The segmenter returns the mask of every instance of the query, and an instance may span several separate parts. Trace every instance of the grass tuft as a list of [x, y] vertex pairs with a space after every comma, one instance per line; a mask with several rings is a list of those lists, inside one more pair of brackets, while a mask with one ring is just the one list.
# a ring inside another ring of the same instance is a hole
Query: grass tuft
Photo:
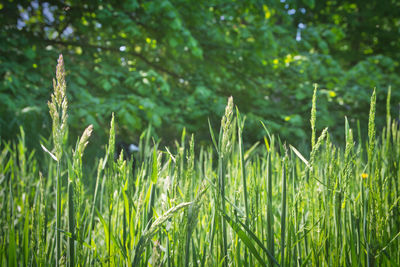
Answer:
[[[219, 133], [215, 135], [209, 121], [211, 138], [209, 146], [195, 147], [195, 136], [183, 130], [181, 140], [172, 147], [161, 149], [158, 142], [152, 141], [151, 126], [141, 135], [136, 167], [132, 172], [122, 154], [115, 162], [114, 157], [115, 136], [117, 121], [112, 113], [109, 138], [104, 157], [95, 161], [96, 174], [84, 176], [85, 168], [93, 168], [83, 164], [82, 158], [93, 130], [91, 125], [86, 128], [73, 149], [66, 143], [68, 136], [66, 86], [63, 59], [60, 55], [54, 82], [54, 91], [48, 104], [53, 124], [51, 139], [40, 142], [47, 156], [40, 168], [35, 152], [27, 150], [23, 128], [16, 143], [0, 141], [0, 266], [11, 266], [229, 266], [396, 266], [400, 261], [400, 167], [400, 133], [397, 122], [390, 115], [390, 88], [386, 104], [387, 119], [386, 128], [381, 131], [375, 126], [376, 90], [372, 94], [368, 130], [368, 141], [354, 140], [351, 120], [345, 119], [344, 146], [334, 146], [326, 127], [317, 139], [316, 120], [317, 87], [314, 87], [311, 112], [311, 152], [308, 158], [291, 144], [289, 152], [279, 137], [270, 133], [265, 125], [264, 147], [255, 144], [247, 148], [244, 141], [245, 119], [234, 105], [232, 96], [228, 100]], [[52, 141], [54, 149], [47, 149]], [[356, 132], [361, 133], [360, 122]], [[94, 183], [84, 183], [91, 178]]]

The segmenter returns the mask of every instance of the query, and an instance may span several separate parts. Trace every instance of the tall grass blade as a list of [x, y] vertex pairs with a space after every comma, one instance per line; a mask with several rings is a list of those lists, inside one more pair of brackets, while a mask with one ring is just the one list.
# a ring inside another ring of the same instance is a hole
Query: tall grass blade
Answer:
[[[232, 228], [243, 242], [249, 250], [250, 252], [257, 260], [262, 266], [268, 266], [267, 264], [260, 255], [254, 245], [251, 237], [247, 235], [245, 231], [243, 231], [240, 225], [234, 221], [225, 213], [224, 214], [221, 210], [221, 213], [225, 221], [227, 221]], [[275, 263], [279, 266], [277, 262]]]
[[[272, 164], [271, 160], [272, 154], [270, 151], [267, 155], [267, 164], [266, 168], [267, 176], [267, 209], [266, 213], [267, 221], [267, 245], [270, 252], [271, 250], [271, 256], [274, 256], [274, 223], [273, 206], [272, 189], [273, 191], [272, 184]], [[274, 261], [270, 258], [270, 265], [272, 266], [274, 265]]]
[[25, 216], [23, 232], [23, 254], [24, 262], [25, 266], [28, 266], [29, 248], [28, 241], [29, 243], [29, 222], [30, 214], [29, 210], [28, 210]]
[[285, 266], [285, 245], [286, 225], [286, 175], [286, 168], [285, 159], [283, 159], [282, 166], [282, 189], [281, 210], [281, 266]]

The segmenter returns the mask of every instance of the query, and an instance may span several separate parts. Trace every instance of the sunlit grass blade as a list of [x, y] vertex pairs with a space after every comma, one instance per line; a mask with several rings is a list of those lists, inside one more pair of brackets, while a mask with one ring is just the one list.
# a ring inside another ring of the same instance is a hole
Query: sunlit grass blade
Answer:
[[29, 225], [30, 213], [28, 210], [25, 216], [23, 232], [23, 252], [24, 262], [25, 266], [28, 266], [29, 248], [29, 243], [28, 245], [29, 239]]
[[285, 249], [286, 223], [286, 207], [287, 203], [286, 196], [286, 161], [284, 157], [282, 164], [282, 188], [281, 209], [281, 266], [285, 266]]
[[[266, 168], [267, 176], [266, 180], [267, 186], [266, 184], [267, 190], [267, 203], [266, 208], [267, 206], [266, 214], [267, 222], [267, 246], [270, 251], [272, 255], [271, 256], [275, 255], [274, 254], [274, 223], [273, 206], [272, 189], [273, 191], [272, 184], [272, 162], [271, 158], [272, 156], [270, 151], [267, 155], [267, 164]], [[270, 259], [270, 265], [273, 266], [274, 262]]]
[[[250, 252], [257, 260], [262, 266], [268, 266], [267, 264], [260, 255], [253, 243], [254, 239], [250, 236], [246, 234], [246, 232], [242, 230], [241, 225], [232, 220], [227, 214], [223, 213], [222, 214], [222, 215], [225, 221], [227, 221], [232, 228], [236, 233], [249, 250]], [[277, 262], [275, 263], [279, 266]]]
[[309, 163], [304, 157], [296, 148], [289, 144], [289, 146], [296, 155], [305, 163], [308, 168], [310, 168], [310, 164]]
[[219, 148], [216, 141], [215, 137], [214, 132], [211, 125], [210, 120], [208, 120], [209, 128], [210, 133], [212, 141], [217, 152], [219, 152]]

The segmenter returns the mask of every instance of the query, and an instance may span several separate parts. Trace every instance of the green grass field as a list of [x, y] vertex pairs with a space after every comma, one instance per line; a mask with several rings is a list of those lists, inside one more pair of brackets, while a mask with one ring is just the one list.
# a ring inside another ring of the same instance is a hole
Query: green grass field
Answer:
[[[137, 169], [134, 175], [122, 157], [114, 163], [115, 125], [114, 117], [111, 122], [109, 142], [102, 158], [97, 161], [97, 173], [92, 177], [85, 177], [83, 170], [94, 166], [82, 166], [82, 158], [93, 128], [89, 125], [73, 148], [65, 146], [68, 134], [66, 89], [63, 61], [60, 55], [53, 94], [49, 106], [53, 124], [51, 142], [43, 141], [42, 147], [46, 154], [45, 170], [40, 170], [36, 155], [43, 151], [28, 151], [25, 145], [26, 135], [22, 129], [17, 144], [1, 141], [0, 162], [0, 256], [1, 266], [272, 266], [398, 266], [400, 262], [400, 184], [400, 128], [390, 115], [390, 89], [387, 99], [387, 128], [377, 133], [374, 125], [376, 94], [372, 94], [368, 130], [368, 141], [360, 138], [360, 128], [355, 135], [346, 118], [345, 147], [337, 147], [331, 143], [328, 128], [317, 134], [315, 125], [319, 121], [316, 116], [317, 102], [315, 88], [311, 113], [311, 134], [310, 155], [302, 155], [296, 148], [296, 144], [284, 144], [265, 127], [265, 142], [244, 150], [242, 131], [246, 131], [245, 120], [234, 106], [232, 97], [228, 102], [219, 131], [210, 128], [212, 146], [195, 148], [195, 136], [187, 136], [183, 131], [181, 140], [172, 148], [163, 148], [153, 141], [148, 130], [140, 138]], [[94, 188], [87, 187], [87, 179], [96, 179]]]

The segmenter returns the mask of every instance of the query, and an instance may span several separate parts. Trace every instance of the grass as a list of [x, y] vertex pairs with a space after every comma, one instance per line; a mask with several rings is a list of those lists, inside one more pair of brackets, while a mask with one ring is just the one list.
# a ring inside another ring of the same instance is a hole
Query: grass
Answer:
[[[28, 151], [25, 145], [25, 134], [22, 128], [17, 144], [1, 141], [0, 160], [0, 266], [100, 266], [308, 266], [398, 266], [400, 262], [400, 197], [399, 193], [400, 161], [400, 133], [398, 124], [390, 116], [390, 88], [387, 103], [387, 126], [378, 135], [374, 125], [376, 93], [372, 93], [368, 141], [354, 141], [353, 131], [345, 118], [345, 148], [331, 144], [328, 128], [317, 134], [317, 89], [312, 99], [311, 124], [312, 134], [310, 155], [302, 155], [296, 148], [296, 144], [286, 145], [266, 130], [263, 145], [257, 144], [245, 151], [241, 132], [246, 131], [245, 122], [230, 97], [218, 134], [210, 127], [212, 146], [199, 147], [196, 154], [195, 136], [187, 137], [183, 130], [181, 141], [172, 148], [160, 148], [147, 131], [141, 134], [139, 160], [134, 175], [122, 156], [114, 162], [115, 126], [114, 116], [111, 122], [109, 143], [98, 163], [96, 177], [84, 177], [82, 159], [86, 145], [90, 145], [91, 125], [86, 128], [73, 150], [67, 146], [67, 105], [63, 62], [60, 56], [52, 100], [49, 104], [53, 125], [52, 141], [43, 140], [42, 146], [47, 156], [40, 170], [36, 155], [42, 151]], [[85, 187], [85, 179], [95, 179], [95, 188]]]

